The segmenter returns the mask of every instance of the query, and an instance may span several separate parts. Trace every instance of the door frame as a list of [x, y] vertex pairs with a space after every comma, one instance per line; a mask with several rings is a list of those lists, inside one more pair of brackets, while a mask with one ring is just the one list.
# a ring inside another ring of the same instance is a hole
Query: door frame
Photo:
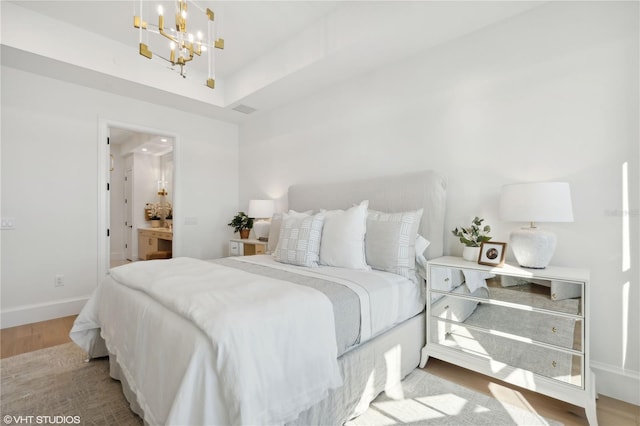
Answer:
[[107, 142], [110, 127], [115, 127], [133, 131], [167, 136], [173, 138], [173, 194], [172, 199], [175, 210], [173, 214], [173, 250], [174, 256], [180, 256], [181, 248], [181, 236], [182, 232], [181, 219], [182, 215], [181, 208], [181, 196], [182, 190], [179, 185], [181, 181], [180, 153], [180, 136], [170, 131], [133, 124], [105, 118], [98, 118], [98, 132], [97, 169], [98, 173], [97, 220], [97, 241], [98, 245], [97, 272], [97, 284], [99, 284], [108, 273], [110, 262], [110, 240], [107, 234], [110, 224], [110, 197], [106, 187], [110, 182], [110, 146]]

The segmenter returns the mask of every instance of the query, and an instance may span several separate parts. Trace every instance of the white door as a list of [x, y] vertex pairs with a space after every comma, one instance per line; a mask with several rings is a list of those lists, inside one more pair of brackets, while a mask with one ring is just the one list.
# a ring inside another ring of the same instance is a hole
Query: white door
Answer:
[[126, 259], [133, 261], [135, 260], [133, 249], [134, 246], [133, 241], [134, 236], [133, 233], [132, 210], [133, 206], [132, 199], [132, 176], [133, 174], [131, 169], [127, 169], [125, 172], [124, 183], [124, 224], [125, 228], [124, 231], [125, 253]]

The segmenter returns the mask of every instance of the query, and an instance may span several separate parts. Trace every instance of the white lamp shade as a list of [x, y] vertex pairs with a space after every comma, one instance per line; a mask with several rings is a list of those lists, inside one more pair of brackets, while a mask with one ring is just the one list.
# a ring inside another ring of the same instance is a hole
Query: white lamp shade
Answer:
[[573, 222], [573, 215], [569, 183], [564, 182], [540, 182], [505, 185], [502, 189], [499, 210], [502, 220], [521, 222]]
[[272, 218], [274, 211], [274, 200], [249, 200], [248, 216], [252, 218], [257, 219]]

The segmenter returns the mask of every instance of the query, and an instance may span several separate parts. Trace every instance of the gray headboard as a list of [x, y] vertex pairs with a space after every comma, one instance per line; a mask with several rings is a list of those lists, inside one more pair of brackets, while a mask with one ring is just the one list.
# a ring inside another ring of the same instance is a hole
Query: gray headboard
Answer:
[[444, 238], [444, 225], [446, 198], [446, 180], [436, 172], [427, 170], [399, 175], [352, 181], [315, 184], [301, 184], [289, 186], [288, 199], [289, 208], [298, 211], [325, 209], [345, 209], [364, 200], [369, 200], [369, 208], [391, 213], [420, 209], [424, 209], [422, 220], [419, 233], [425, 237], [431, 243], [426, 252], [427, 258], [431, 259], [443, 255]]

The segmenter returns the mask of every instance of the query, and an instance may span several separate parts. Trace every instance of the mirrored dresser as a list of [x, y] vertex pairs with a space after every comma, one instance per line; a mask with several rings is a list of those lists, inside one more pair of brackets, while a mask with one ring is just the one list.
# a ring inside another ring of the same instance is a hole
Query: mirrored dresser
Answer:
[[502, 267], [485, 266], [456, 257], [442, 257], [429, 261], [427, 270], [427, 302], [426, 346], [422, 349], [421, 368], [427, 363], [430, 356], [585, 408], [590, 425], [597, 425], [595, 402], [595, 377], [589, 367], [589, 272], [585, 270], [550, 266], [544, 269], [530, 269], [506, 264]]

